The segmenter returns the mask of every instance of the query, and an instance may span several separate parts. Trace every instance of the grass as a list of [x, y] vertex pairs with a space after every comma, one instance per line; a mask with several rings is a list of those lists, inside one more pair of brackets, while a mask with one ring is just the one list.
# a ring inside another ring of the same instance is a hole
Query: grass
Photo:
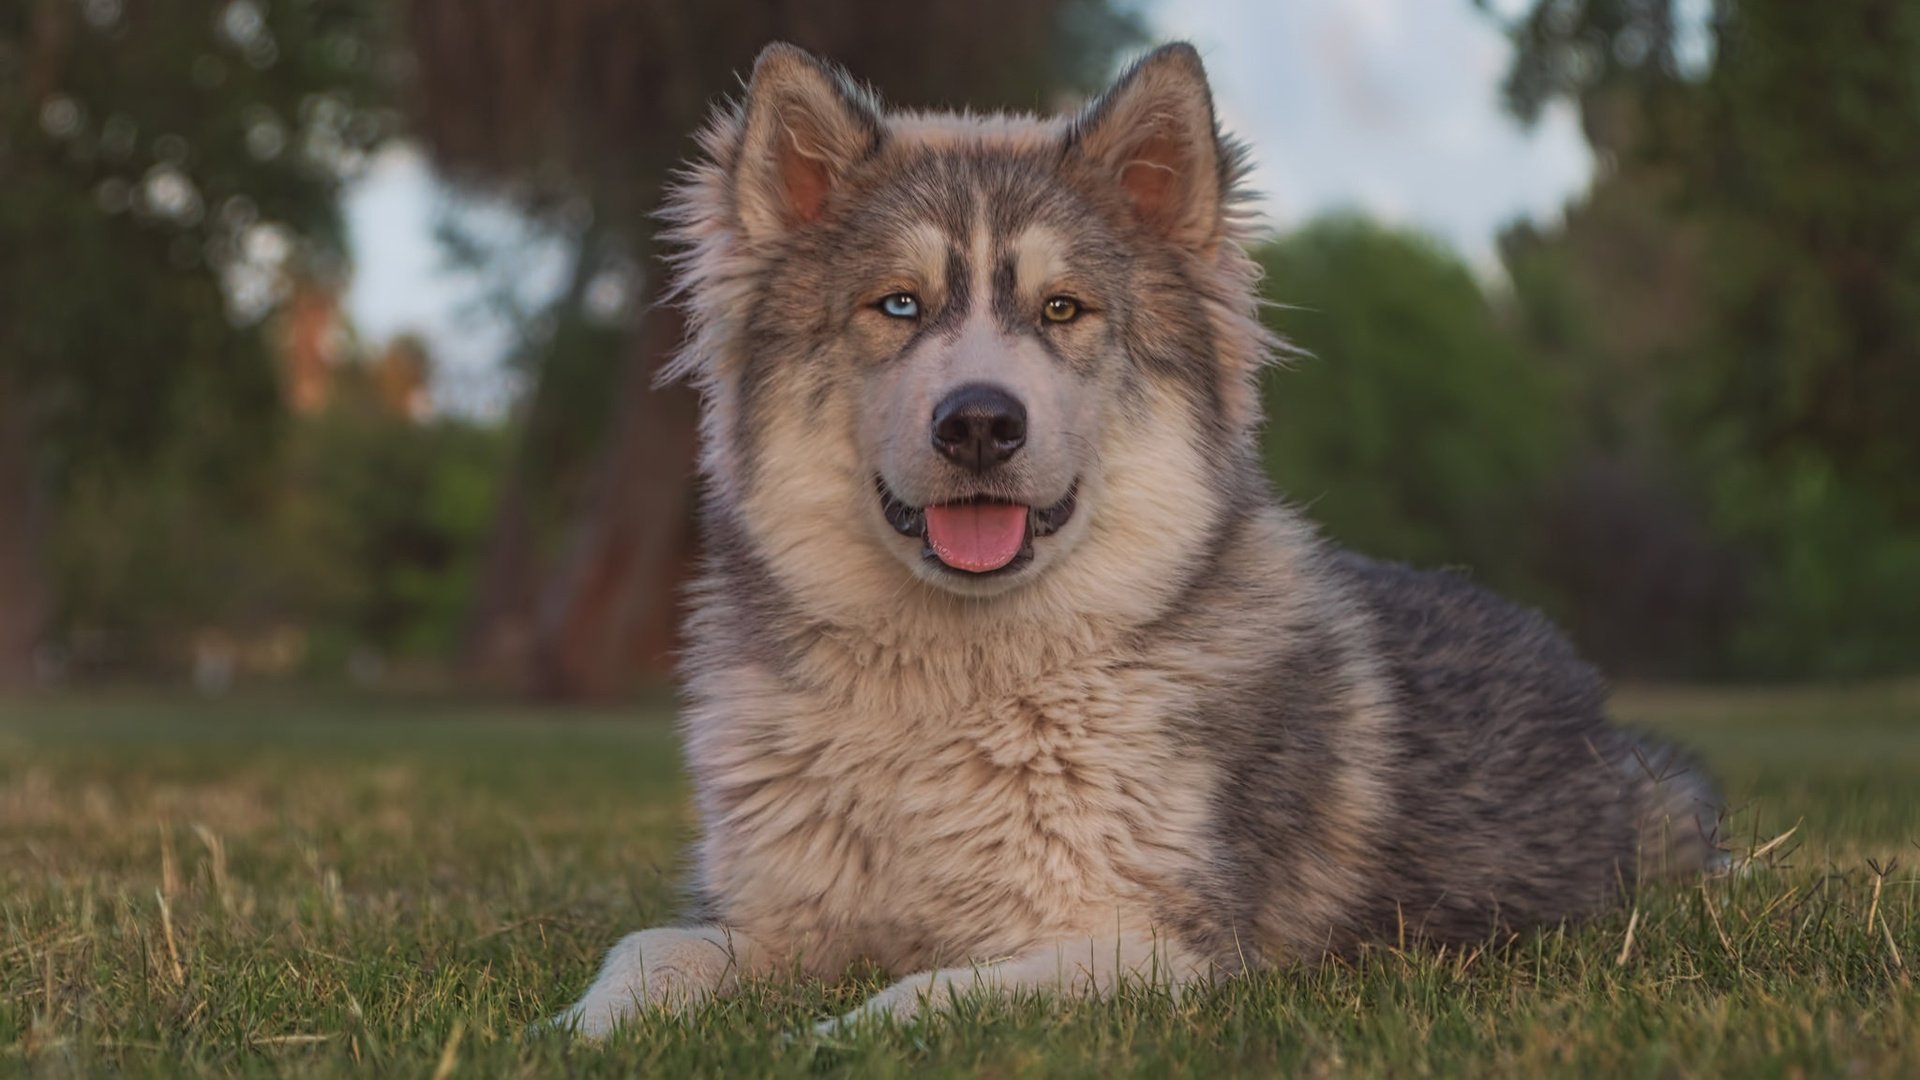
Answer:
[[1755, 691], [1645, 690], [1622, 695], [1622, 716], [1676, 734], [1705, 753], [1735, 797], [1734, 848], [1751, 852], [1793, 828], [1743, 875], [1644, 894], [1631, 911], [1459, 952], [1381, 948], [1348, 965], [1240, 980], [1172, 1001], [1144, 989], [1108, 1003], [979, 1005], [937, 1024], [866, 1032], [834, 1044], [783, 1041], [782, 1033], [853, 1005], [879, 981], [855, 977], [834, 986], [766, 984], [684, 1021], [653, 1019], [605, 1047], [525, 1035], [526, 1024], [561, 1009], [587, 984], [602, 950], [626, 931], [673, 918], [677, 856], [690, 825], [667, 708], [599, 714], [281, 695], [210, 702], [145, 693], [0, 701], [0, 1071], [45, 1074], [719, 1075], [1148, 1074], [1920, 1075], [1920, 876], [1920, 685]]

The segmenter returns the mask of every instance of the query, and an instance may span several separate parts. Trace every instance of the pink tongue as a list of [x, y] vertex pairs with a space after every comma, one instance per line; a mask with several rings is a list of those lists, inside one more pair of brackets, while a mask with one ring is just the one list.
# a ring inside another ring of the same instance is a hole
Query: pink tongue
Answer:
[[1028, 507], [1020, 504], [996, 502], [973, 502], [969, 503], [928, 506], [925, 511], [928, 541], [937, 557], [952, 568], [978, 573], [999, 569], [1012, 561], [1019, 553], [1025, 541]]

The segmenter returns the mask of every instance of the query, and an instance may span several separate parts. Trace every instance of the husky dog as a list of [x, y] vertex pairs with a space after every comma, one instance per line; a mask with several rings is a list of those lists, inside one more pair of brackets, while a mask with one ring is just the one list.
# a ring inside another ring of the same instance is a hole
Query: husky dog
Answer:
[[1675, 753], [1608, 724], [1602, 682], [1547, 622], [1456, 577], [1376, 562], [1334, 549], [1270, 493], [1257, 462], [1258, 375], [1274, 344], [1259, 324], [1240, 146], [1219, 132], [1198, 53], [1181, 43], [1150, 53], [1078, 116], [1052, 119], [887, 111], [839, 70], [782, 44], [760, 55], [743, 102], [720, 112], [667, 212], [691, 337], [671, 371], [702, 391], [707, 566], [691, 597], [684, 730], [701, 828], [690, 920], [626, 937], [562, 1023], [596, 1036], [643, 1008], [683, 1009], [762, 974], [837, 977], [860, 962], [900, 979], [852, 1014], [902, 1017], [960, 994], [1105, 993], [1128, 978], [1178, 987], [1262, 966], [1308, 963], [1377, 940], [1463, 941], [1596, 912], [1651, 875], [1698, 873], [1711, 862], [1712, 786]]

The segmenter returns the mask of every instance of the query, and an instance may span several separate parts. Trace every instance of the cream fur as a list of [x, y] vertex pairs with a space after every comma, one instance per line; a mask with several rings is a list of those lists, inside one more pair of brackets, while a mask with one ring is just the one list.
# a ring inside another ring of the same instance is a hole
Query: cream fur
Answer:
[[1049, 993], [1061, 996], [1104, 996], [1128, 985], [1175, 989], [1203, 980], [1210, 974], [1206, 964], [1174, 942], [1148, 932], [1124, 931], [1048, 943], [1009, 957], [919, 973], [894, 983], [849, 1013], [816, 1026], [817, 1034], [832, 1035], [859, 1024], [882, 1020], [905, 1021], [926, 1010], [949, 1007], [969, 998], [1013, 996], [1022, 993]]
[[[766, 508], [781, 525], [756, 541], [780, 578], [822, 622], [798, 669], [783, 679], [749, 664], [726, 664], [694, 674], [696, 709], [687, 717], [688, 759], [702, 794], [701, 876], [706, 890], [731, 898], [730, 919], [762, 942], [820, 974], [835, 973], [857, 956], [892, 966], [946, 964], [1015, 953], [1113, 926], [1149, 930], [1141, 886], [1189, 872], [1211, 786], [1196, 760], [1167, 741], [1161, 718], [1184, 691], [1120, 643], [1126, 629], [1150, 618], [1174, 585], [1143, 573], [1142, 548], [1175, 552], [1197, 541], [1205, 519], [1181, 527], [1191, 509], [1166, 492], [1193, 489], [1197, 461], [1169, 415], [1160, 439], [1107, 447], [1108, 473], [1130, 479], [1088, 494], [1093, 513], [1071, 557], [1038, 580], [992, 610], [923, 587], [878, 545], [849, 542], [847, 522], [871, 520], [871, 508], [830, 498]], [[782, 462], [763, 490], [845, 492], [863, 478], [801, 451], [805, 425], [776, 425], [765, 433], [768, 462]], [[915, 874], [896, 879], [890, 868], [911, 861]], [[1170, 396], [1156, 407], [1178, 413]]]

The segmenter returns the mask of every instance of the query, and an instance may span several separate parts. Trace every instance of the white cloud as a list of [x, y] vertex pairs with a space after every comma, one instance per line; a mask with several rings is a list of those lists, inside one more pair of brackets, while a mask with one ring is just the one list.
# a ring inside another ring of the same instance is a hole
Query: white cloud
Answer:
[[487, 243], [515, 246], [521, 261], [511, 290], [520, 304], [533, 308], [560, 289], [568, 255], [563, 242], [538, 232], [505, 205], [458, 195], [437, 180], [419, 151], [403, 144], [385, 149], [347, 191], [344, 202], [354, 269], [346, 300], [347, 310], [362, 336], [374, 344], [409, 331], [427, 339], [435, 362], [435, 405], [466, 413], [498, 413], [515, 387], [503, 367], [515, 335], [507, 319], [481, 302], [488, 283], [472, 271], [450, 266], [433, 232], [440, 218], [449, 217]]
[[1499, 90], [1511, 49], [1496, 25], [1464, 0], [1167, 0], [1151, 12], [1161, 36], [1192, 39], [1206, 58], [1223, 122], [1251, 144], [1261, 168], [1253, 181], [1274, 190], [1267, 208], [1284, 227], [1332, 210], [1357, 207], [1433, 233], [1451, 244], [1478, 267], [1492, 266], [1496, 232], [1516, 216], [1551, 217], [1587, 184], [1592, 158], [1569, 111], [1552, 109], [1532, 132], [1522, 130], [1502, 112]]

